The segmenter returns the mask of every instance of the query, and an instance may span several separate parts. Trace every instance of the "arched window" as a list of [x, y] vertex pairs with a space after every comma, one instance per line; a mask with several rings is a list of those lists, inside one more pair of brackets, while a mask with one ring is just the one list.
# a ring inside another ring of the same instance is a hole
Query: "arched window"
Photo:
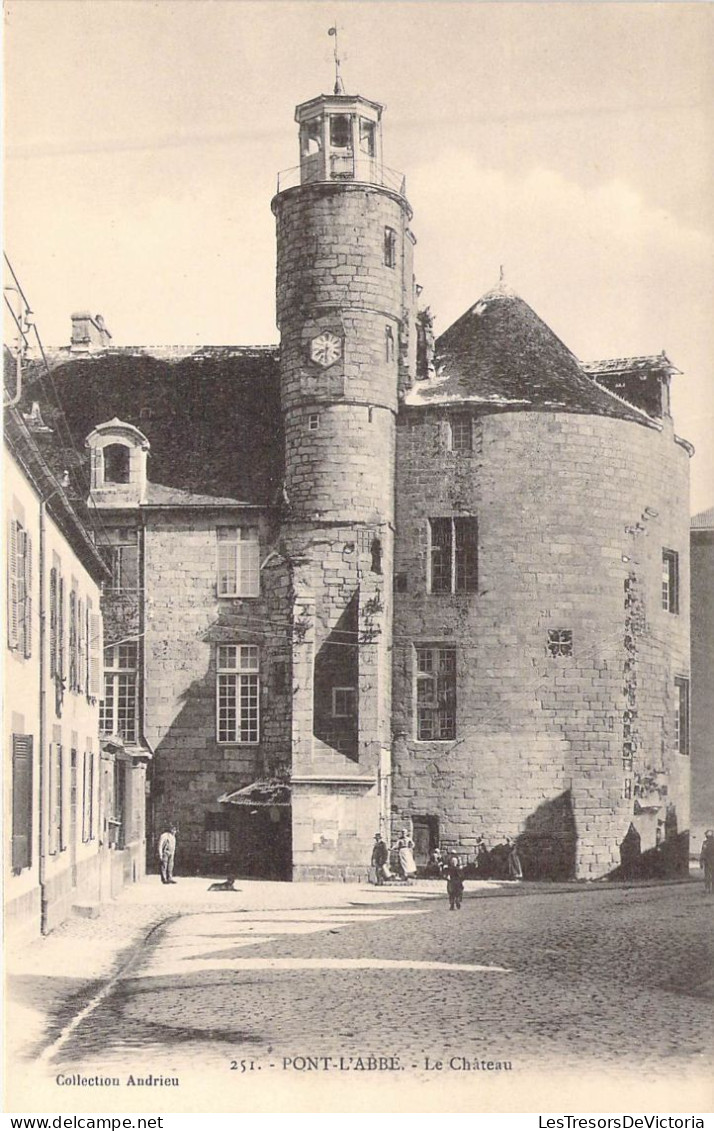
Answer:
[[130, 450], [126, 445], [116, 443], [104, 447], [104, 482], [117, 484], [130, 483]]

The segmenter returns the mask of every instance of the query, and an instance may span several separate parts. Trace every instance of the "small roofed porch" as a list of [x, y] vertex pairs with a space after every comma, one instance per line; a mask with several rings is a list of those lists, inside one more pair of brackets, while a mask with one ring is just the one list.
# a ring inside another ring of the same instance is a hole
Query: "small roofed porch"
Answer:
[[292, 880], [292, 793], [290, 781], [278, 778], [263, 778], [236, 791], [223, 794], [218, 800], [228, 814], [229, 838], [230, 845], [228, 867], [229, 874], [235, 877], [280, 880], [285, 881]]

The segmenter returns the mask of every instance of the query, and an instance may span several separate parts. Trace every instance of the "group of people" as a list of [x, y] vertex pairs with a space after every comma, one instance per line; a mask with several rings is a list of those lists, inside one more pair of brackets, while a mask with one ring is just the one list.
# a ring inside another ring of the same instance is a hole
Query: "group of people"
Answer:
[[409, 882], [416, 875], [417, 869], [414, 857], [414, 843], [407, 829], [403, 829], [395, 846], [396, 858], [396, 870], [392, 871], [390, 865], [390, 849], [380, 833], [375, 834], [371, 863], [374, 873], [376, 885], [380, 886], [387, 882], [394, 880]]
[[[396, 869], [393, 873], [390, 867], [390, 849], [380, 833], [375, 834], [371, 863], [376, 884], [380, 886], [397, 879], [408, 883], [417, 872], [414, 856], [414, 843], [407, 829], [403, 829], [395, 846], [396, 858]], [[459, 859], [455, 855], [444, 860], [440, 850], [436, 849], [432, 855], [432, 859], [438, 858], [440, 871], [446, 879], [448, 896], [451, 910], [460, 909], [463, 897], [464, 883]]]

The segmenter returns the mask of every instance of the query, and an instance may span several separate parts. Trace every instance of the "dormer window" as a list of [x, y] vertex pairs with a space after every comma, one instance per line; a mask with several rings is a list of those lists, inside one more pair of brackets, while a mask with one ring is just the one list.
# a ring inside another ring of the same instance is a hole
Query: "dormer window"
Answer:
[[131, 507], [145, 502], [147, 479], [147, 458], [150, 448], [147, 438], [137, 427], [115, 418], [97, 426], [84, 442], [91, 455], [91, 503], [96, 506]]
[[104, 448], [104, 483], [124, 484], [130, 482], [130, 450], [128, 446], [119, 443], [109, 445]]

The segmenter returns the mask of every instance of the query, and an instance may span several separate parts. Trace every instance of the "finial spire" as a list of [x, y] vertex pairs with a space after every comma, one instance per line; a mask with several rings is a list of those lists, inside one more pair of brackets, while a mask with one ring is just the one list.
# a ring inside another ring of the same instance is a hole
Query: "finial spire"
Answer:
[[337, 95], [346, 93], [340, 71], [341, 61], [338, 46], [338, 25], [336, 19], [334, 25], [328, 29], [328, 35], [334, 36], [334, 51], [335, 75], [334, 94]]

